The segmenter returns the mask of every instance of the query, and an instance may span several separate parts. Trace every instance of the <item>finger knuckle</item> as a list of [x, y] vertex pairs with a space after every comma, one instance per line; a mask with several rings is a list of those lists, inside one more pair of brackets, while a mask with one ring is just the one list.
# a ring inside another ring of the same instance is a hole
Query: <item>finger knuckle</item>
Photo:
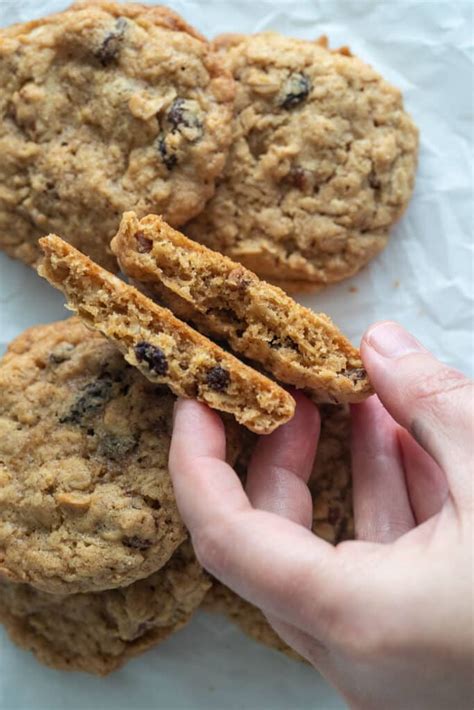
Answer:
[[387, 542], [391, 542], [399, 537], [412, 527], [412, 520], [401, 511], [398, 515], [392, 513], [390, 519], [378, 519], [374, 521], [356, 521], [355, 525], [356, 533], [356, 539], [382, 543]]
[[214, 525], [209, 525], [193, 535], [193, 545], [196, 556], [200, 564], [209, 572], [218, 575], [225, 566], [226, 553], [225, 545], [223, 541], [224, 537], [222, 532], [218, 526]]
[[424, 404], [438, 403], [453, 399], [456, 395], [465, 393], [472, 395], [473, 384], [461, 373], [453, 369], [443, 365], [436, 373], [426, 374], [422, 374], [411, 384], [409, 393], [412, 400]]

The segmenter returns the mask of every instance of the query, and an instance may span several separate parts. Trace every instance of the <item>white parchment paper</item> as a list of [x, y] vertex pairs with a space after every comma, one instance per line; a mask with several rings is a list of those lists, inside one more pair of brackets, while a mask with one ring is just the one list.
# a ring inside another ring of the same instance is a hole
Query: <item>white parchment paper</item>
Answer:
[[[394, 232], [387, 249], [357, 276], [316, 296], [301, 299], [307, 306], [329, 313], [357, 344], [367, 324], [384, 317], [401, 321], [444, 361], [473, 374], [473, 173], [473, 3], [469, 1], [340, 0], [175, 0], [169, 4], [209, 37], [224, 31], [249, 32], [272, 29], [307, 39], [327, 34], [332, 45], [349, 44], [353, 51], [403, 90], [407, 107], [421, 129], [421, 149], [416, 191], [409, 209]], [[147, 710], [153, 708], [164, 710], [299, 710], [344, 708], [344, 704], [312, 670], [250, 641], [226, 621], [200, 612], [188, 627], [155, 650], [127, 665], [123, 670], [102, 681], [80, 674], [64, 674], [39, 666], [30, 655], [13, 647], [0, 630], [0, 710]], [[0, 349], [27, 326], [66, 317], [62, 296], [37, 277], [32, 271], [0, 254]], [[0, 26], [29, 19], [65, 8], [68, 3], [61, 0], [0, 0]]]

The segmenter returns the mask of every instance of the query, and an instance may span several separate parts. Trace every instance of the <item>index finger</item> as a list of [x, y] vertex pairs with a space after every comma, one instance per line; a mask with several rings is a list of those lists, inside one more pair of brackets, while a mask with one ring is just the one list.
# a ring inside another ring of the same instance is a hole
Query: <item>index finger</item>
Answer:
[[198, 402], [181, 400], [176, 404], [174, 428], [169, 463], [179, 509], [190, 531], [198, 558], [206, 569], [252, 603], [292, 625], [323, 640], [327, 638], [343, 593], [347, 593], [347, 581], [340, 565], [336, 564], [336, 553], [333, 547], [299, 525], [272, 513], [253, 509], [235, 472], [223, 461], [224, 445], [224, 432], [216, 414]]

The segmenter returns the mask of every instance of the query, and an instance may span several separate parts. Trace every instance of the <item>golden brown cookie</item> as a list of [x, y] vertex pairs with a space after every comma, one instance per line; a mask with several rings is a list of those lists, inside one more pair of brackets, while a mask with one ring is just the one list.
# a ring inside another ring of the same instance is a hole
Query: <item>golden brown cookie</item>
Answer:
[[151, 297], [169, 307], [179, 316], [206, 334], [229, 343], [233, 350], [259, 363], [278, 380], [302, 389], [319, 402], [356, 402], [367, 398], [372, 391], [359, 353], [325, 314], [316, 314], [297, 303], [278, 288], [259, 279], [255, 274], [228, 258], [186, 238], [157, 216], [149, 215], [139, 220], [134, 213], [126, 213], [111, 246], [124, 272]]
[[[13, 342], [0, 362], [0, 574], [13, 582], [26, 582], [41, 590], [62, 594], [95, 591], [126, 585], [148, 576], [161, 567], [187, 536], [177, 509], [167, 464], [175, 399], [168, 389], [152, 384], [125, 361], [119, 351], [99, 334], [86, 328], [77, 317], [69, 320], [29, 329]], [[237, 432], [232, 419], [226, 429], [230, 435], [229, 454], [234, 460], [238, 452]]]
[[[332, 544], [354, 537], [354, 527], [352, 502], [350, 447], [350, 422], [347, 409], [340, 407], [326, 406], [321, 409], [321, 432], [316, 460], [309, 484], [313, 499], [313, 532]], [[290, 657], [300, 660], [305, 660], [279, 637], [270, 625], [261, 610], [251, 604], [215, 580], [203, 603], [203, 609], [224, 614], [240, 627], [245, 633], [261, 643], [284, 653]]]
[[0, 620], [5, 626], [12, 640], [22, 648], [32, 651], [39, 661], [55, 668], [72, 671], [84, 671], [103, 676], [121, 666], [125, 661], [159, 643], [187, 623], [210, 587], [210, 580], [196, 560], [190, 544], [186, 541], [178, 549], [164, 567], [149, 577], [124, 588], [100, 592], [59, 596], [38, 591], [25, 584], [0, 583]]
[[0, 31], [0, 213], [0, 247], [10, 255], [31, 264], [38, 258], [37, 239], [52, 230], [66, 233], [70, 241], [110, 270], [117, 268], [108, 246], [124, 209], [135, 209], [140, 213], [157, 212], [165, 215], [172, 224], [179, 225], [199, 213], [213, 192], [215, 177], [221, 172], [230, 139], [230, 118], [234, 82], [203, 37], [168, 8], [96, 0], [78, 3], [65, 12]]
[[216, 47], [232, 72], [237, 84], [232, 146], [215, 194], [202, 213], [184, 229], [192, 238], [242, 263], [260, 276], [295, 291], [326, 285], [354, 274], [385, 246], [390, 228], [403, 212], [412, 193], [417, 160], [418, 132], [411, 119], [404, 110], [400, 92], [386, 82], [371, 68], [345, 50], [332, 52], [320, 43], [293, 39], [269, 32], [249, 36], [233, 35], [216, 39]]
[[292, 397], [275, 383], [243, 363], [175, 317], [169, 310], [161, 307], [135, 289], [95, 264], [88, 258], [58, 237], [51, 235], [39, 241], [44, 254], [38, 272], [66, 294], [70, 308], [76, 311], [85, 323], [99, 330], [114, 342], [124, 355], [126, 360], [137, 368], [152, 382], [166, 384], [179, 396], [196, 399], [222, 411], [233, 414], [238, 421], [253, 431], [263, 434], [270, 432], [293, 416], [295, 403]]

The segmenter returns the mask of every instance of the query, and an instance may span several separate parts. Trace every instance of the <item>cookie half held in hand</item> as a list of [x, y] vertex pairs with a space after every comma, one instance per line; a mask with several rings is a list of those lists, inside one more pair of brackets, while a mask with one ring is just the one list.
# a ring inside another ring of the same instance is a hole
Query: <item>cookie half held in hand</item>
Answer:
[[249, 367], [177, 318], [167, 309], [156, 304], [137, 290], [98, 266], [87, 257], [55, 235], [41, 238], [40, 245], [44, 255], [37, 272], [66, 294], [69, 307], [78, 313], [83, 322], [101, 332], [115, 344], [128, 362], [138, 368], [151, 382], [168, 385], [176, 395], [199, 400], [214, 408], [234, 415], [237, 421], [256, 433], [263, 434], [269, 433], [294, 415], [295, 400], [281, 387], [263, 375]]
[[214, 192], [215, 179], [222, 171], [231, 137], [230, 124], [235, 81], [205, 39], [169, 8], [100, 0], [78, 2], [64, 12], [0, 30], [0, 248], [13, 257], [35, 265], [39, 256], [38, 238], [51, 231], [66, 233], [69, 241], [106, 268], [114, 271], [117, 265], [108, 247], [123, 211], [130, 208], [142, 213], [160, 211], [176, 226], [198, 214]]
[[343, 403], [361, 401], [373, 393], [358, 351], [325, 314], [316, 313], [300, 305], [280, 289], [259, 279], [255, 274], [236, 262], [189, 239], [170, 227], [161, 217], [150, 215], [139, 220], [134, 213], [124, 213], [119, 231], [110, 244], [123, 270], [147, 295], [169, 307], [181, 318], [211, 337], [227, 341], [233, 350], [258, 363], [278, 380], [303, 390], [317, 402]]
[[186, 624], [200, 604], [211, 585], [210, 579], [196, 560], [190, 542], [185, 542], [178, 549], [164, 567], [149, 577], [126, 587], [96, 593], [76, 594], [66, 596], [43, 593], [27, 585], [0, 581], [0, 618], [12, 640], [22, 648], [32, 651], [40, 662], [57, 669], [72, 671], [83, 671], [99, 675], [105, 675], [118, 668], [131, 658], [160, 643]]
[[[98, 332], [87, 328], [77, 317], [28, 329], [12, 342], [0, 362], [0, 576], [13, 583], [26, 583], [42, 591], [54, 594], [73, 594], [122, 587], [149, 576], [164, 565], [187, 536], [177, 508], [168, 469], [168, 456], [171, 438], [174, 397], [168, 388], [151, 384], [138, 370], [127, 364], [120, 352]], [[241, 447], [240, 435], [249, 433], [226, 417], [227, 461], [232, 465]]]

